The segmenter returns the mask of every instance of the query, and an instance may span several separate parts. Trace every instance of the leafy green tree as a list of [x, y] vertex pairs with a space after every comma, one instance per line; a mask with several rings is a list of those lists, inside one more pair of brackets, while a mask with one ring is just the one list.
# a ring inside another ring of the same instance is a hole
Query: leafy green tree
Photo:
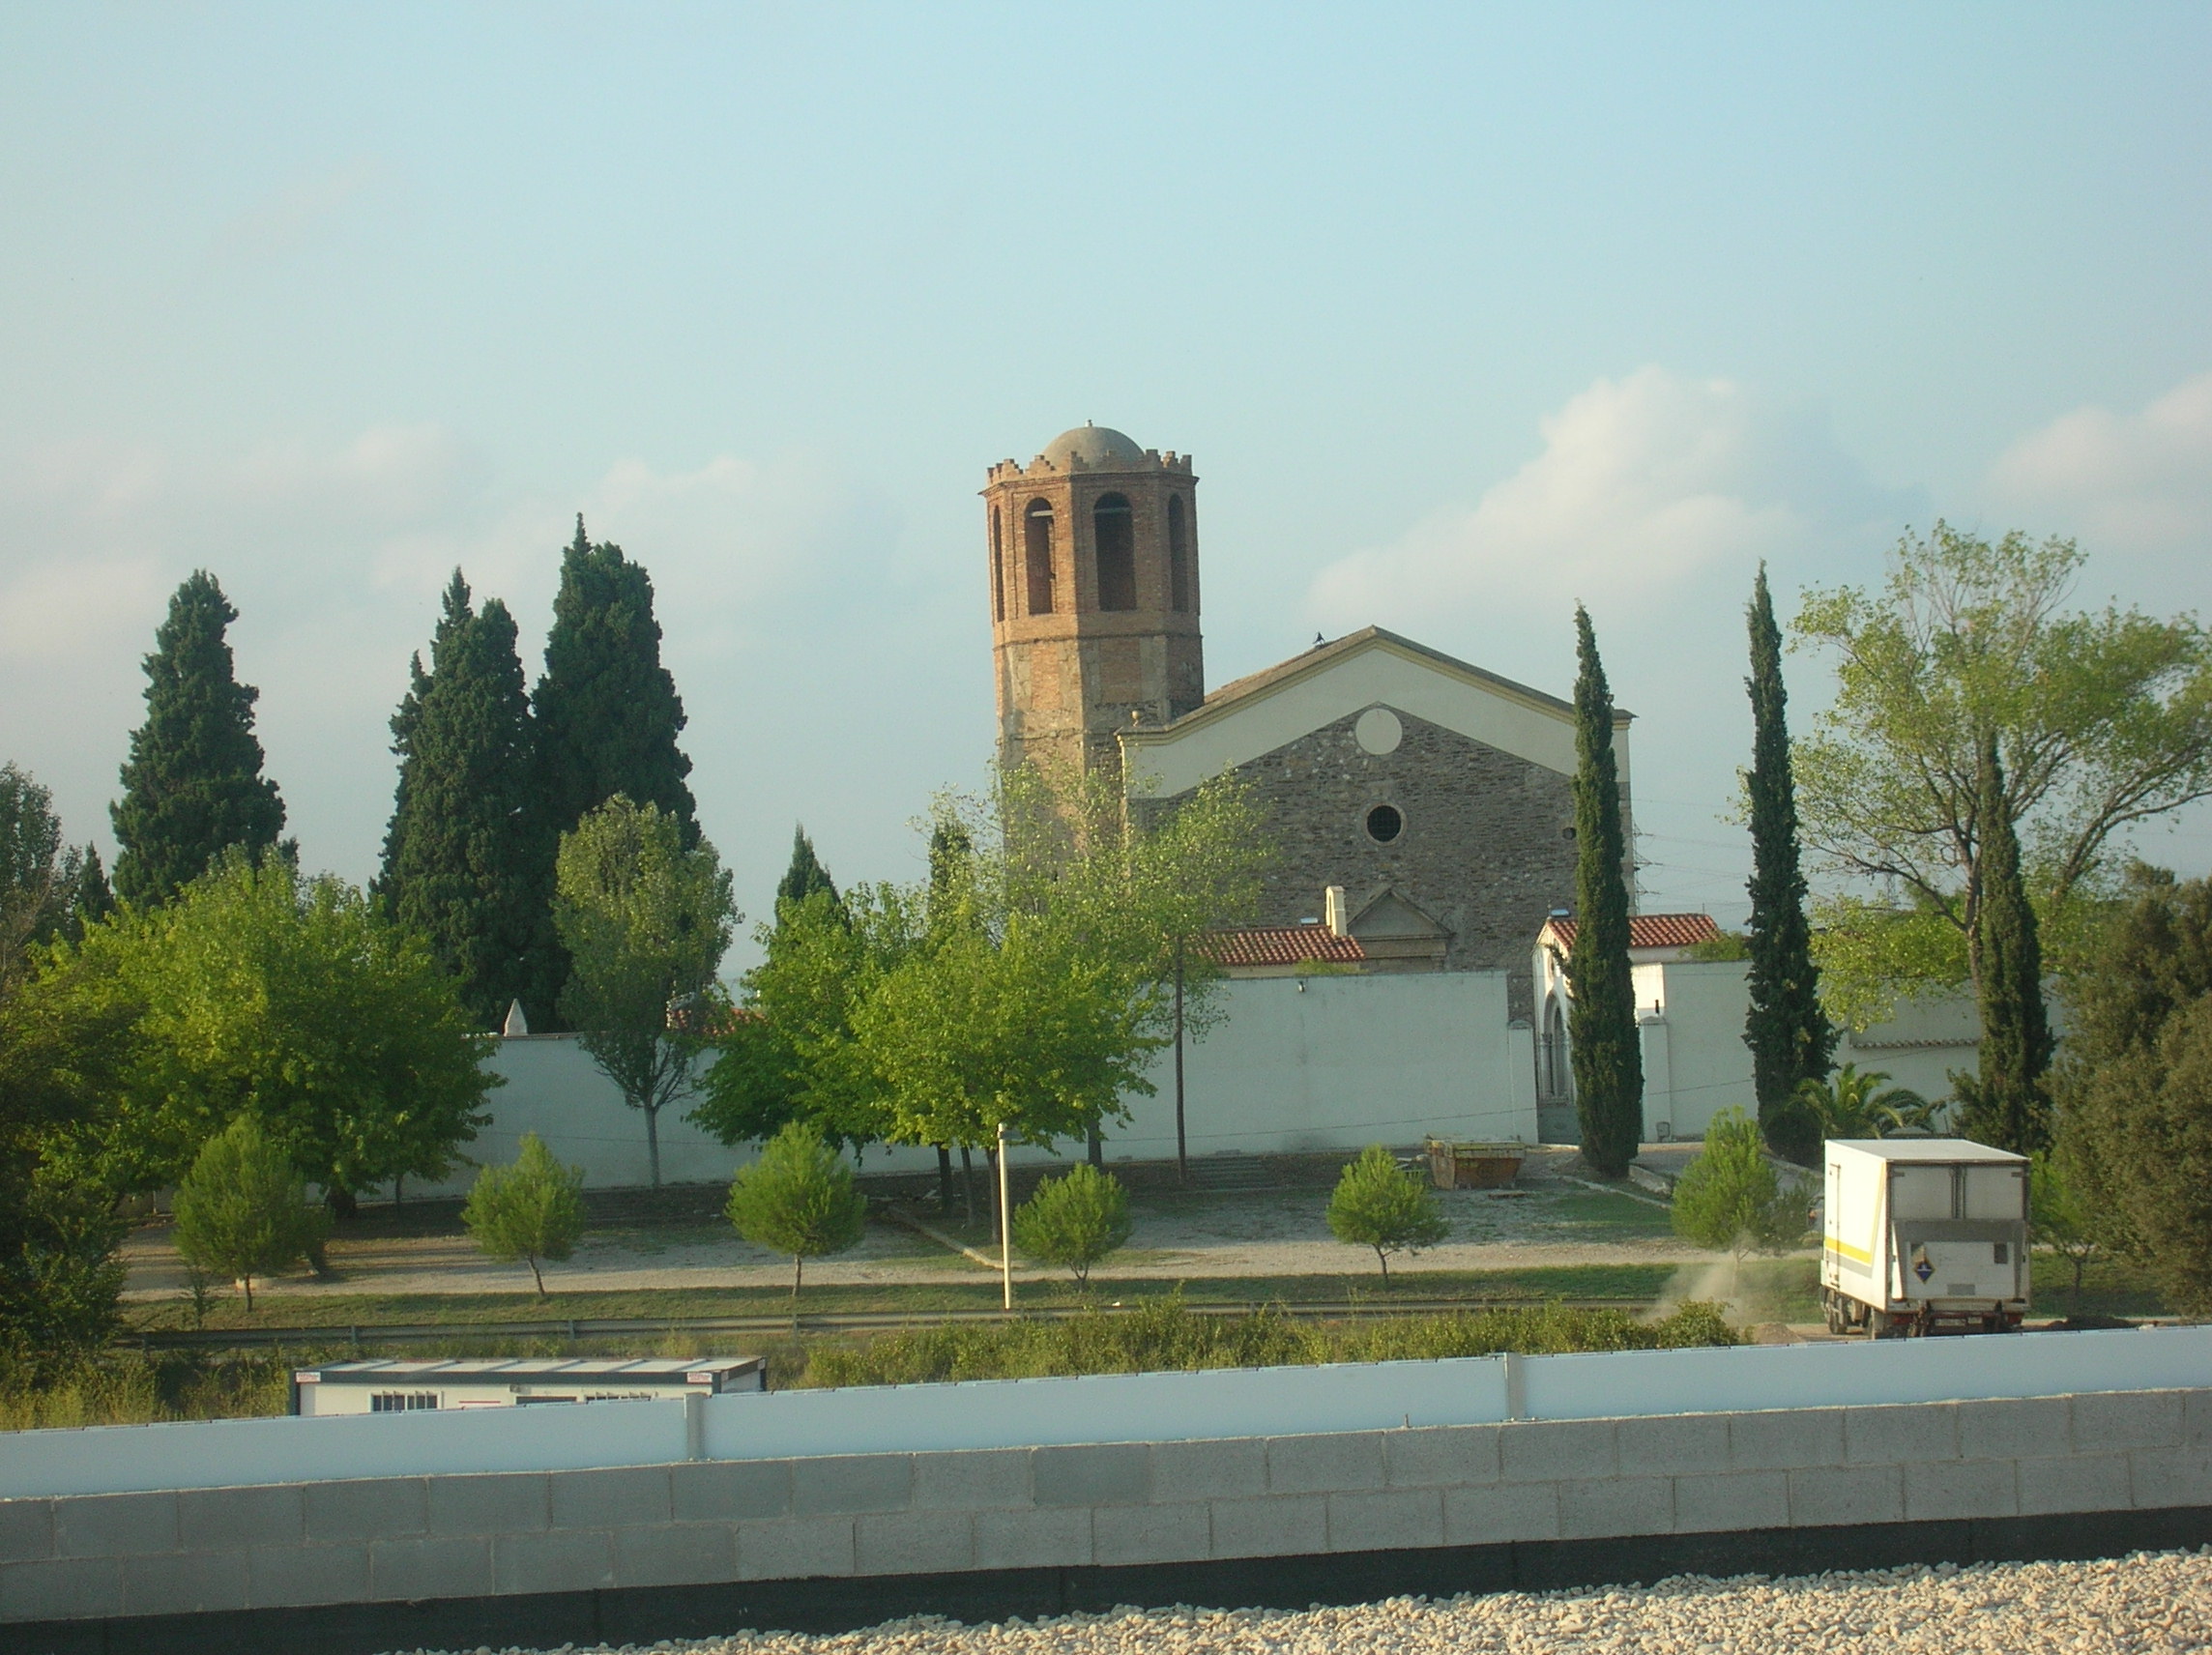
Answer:
[[152, 1189], [170, 1181], [234, 1116], [247, 1113], [342, 1214], [360, 1193], [401, 1176], [441, 1176], [485, 1118], [478, 1113], [498, 1079], [482, 1067], [489, 1050], [424, 944], [381, 915], [358, 890], [335, 880], [304, 881], [289, 863], [274, 859], [257, 868], [237, 854], [159, 910], [125, 906], [57, 954], [56, 973], [87, 994], [135, 1006], [131, 1058], [115, 1090], [105, 1176], [117, 1189]]
[[1079, 1291], [1087, 1291], [1091, 1268], [1128, 1242], [1132, 1231], [1126, 1193], [1118, 1179], [1085, 1162], [1075, 1164], [1063, 1176], [1043, 1178], [1031, 1199], [1015, 1210], [1012, 1239], [1030, 1258], [1071, 1270]]
[[1626, 882], [1627, 855], [1614, 746], [1615, 711], [1587, 611], [1578, 605], [1576, 613], [1579, 669], [1575, 694], [1578, 769], [1574, 781], [1577, 851], [1576, 930], [1566, 968], [1570, 993], [1568, 1034], [1584, 1159], [1605, 1177], [1622, 1178], [1642, 1143], [1643, 1074], [1629, 954], [1629, 901]]
[[646, 1121], [652, 1184], [661, 1183], [656, 1121], [661, 1108], [691, 1091], [700, 1023], [714, 1020], [682, 1017], [717, 1000], [716, 973], [738, 920], [730, 881], [711, 844], [695, 836], [687, 847], [682, 821], [650, 802], [641, 806], [619, 795], [593, 810], [561, 841], [554, 919], [573, 965], [560, 1002], [563, 1014], [580, 1030], [579, 1042]]
[[785, 904], [801, 902], [817, 893], [827, 895], [833, 904], [839, 901], [837, 888], [828, 869], [819, 859], [809, 837], [800, 824], [795, 827], [793, 851], [790, 864], [776, 890], [776, 911], [779, 920]]
[[1795, 1134], [1809, 1140], [1817, 1151], [1825, 1139], [1877, 1139], [1903, 1133], [1931, 1131], [1936, 1124], [1944, 1108], [1908, 1088], [1887, 1086], [1890, 1076], [1883, 1071], [1862, 1071], [1848, 1061], [1824, 1078], [1804, 1080], [1790, 1103], [1795, 1118], [1789, 1123]]
[[536, 760], [528, 696], [513, 620], [497, 598], [477, 610], [458, 568], [445, 594], [428, 673], [414, 659], [409, 692], [391, 724], [401, 768], [376, 891], [403, 924], [425, 938], [438, 960], [457, 980], [462, 1002], [479, 1028], [497, 1028], [512, 1001], [521, 999], [534, 1027], [553, 1027], [549, 957], [554, 947], [546, 876], [549, 850], [537, 807]]
[[280, 1147], [264, 1135], [257, 1119], [243, 1114], [204, 1145], [176, 1191], [174, 1236], [180, 1254], [190, 1264], [212, 1276], [236, 1280], [244, 1291], [247, 1311], [253, 1309], [253, 1277], [276, 1273], [317, 1253], [328, 1231], [328, 1214], [308, 1204], [301, 1176]]
[[[1967, 981], [1984, 879], [1980, 858], [1997, 821], [2012, 825], [2049, 945], [2089, 936], [2115, 841], [2133, 828], [2212, 792], [2212, 640], [2192, 617], [2160, 622], [2133, 609], [2082, 612], [2068, 606], [2085, 559], [2074, 541], [2009, 533], [1994, 544], [1938, 522], [1927, 537], [1904, 537], [1879, 594], [1849, 588], [1808, 592], [1793, 629], [1799, 644], [1826, 651], [1836, 661], [1838, 697], [1794, 751], [1804, 838], [1838, 875], [1873, 882], [1892, 894], [1877, 902], [1848, 890], [1823, 904], [1816, 945], [1831, 1005], [1848, 1006], [1855, 1026], [1880, 1019], [1903, 988]], [[1982, 747], [1994, 731], [2003, 759], [2002, 806], [1993, 817], [1980, 807]]]
[[0, 994], [16, 983], [31, 971], [33, 946], [67, 933], [76, 920], [85, 890], [87, 861], [97, 876], [97, 854], [89, 846], [81, 853], [64, 844], [61, 822], [52, 810], [50, 792], [14, 763], [0, 765]]
[[1742, 1258], [1751, 1251], [1779, 1252], [1803, 1235], [1805, 1228], [1801, 1195], [1794, 1184], [1785, 1187], [1764, 1153], [1760, 1125], [1733, 1108], [1717, 1115], [1707, 1125], [1703, 1151], [1685, 1169], [1673, 1191], [1672, 1217], [1675, 1232], [1700, 1247], [1732, 1254], [1734, 1292], [1739, 1292]]
[[2003, 812], [2004, 786], [1995, 735], [1987, 737], [1981, 762], [1981, 812], [1985, 827], [1977, 874], [1983, 885], [1975, 904], [1976, 919], [1971, 937], [1982, 1031], [1977, 1074], [1950, 1077], [1960, 1104], [1960, 1128], [1968, 1138], [2030, 1156], [2050, 1147], [2052, 1123], [2046, 1077], [2054, 1052], [2043, 996], [2043, 960], [2036, 916], [2023, 888], [2017, 837]]
[[1344, 1168], [1325, 1211], [1327, 1226], [1341, 1242], [1370, 1247], [1376, 1252], [1384, 1285], [1388, 1283], [1388, 1257], [1401, 1250], [1417, 1253], [1447, 1238], [1450, 1226], [1438, 1209], [1432, 1191], [1415, 1176], [1401, 1169], [1387, 1147], [1374, 1144]]
[[726, 1206], [729, 1219], [745, 1241], [793, 1257], [795, 1268], [792, 1295], [795, 1306], [801, 1286], [804, 1260], [846, 1251], [859, 1242], [864, 1231], [866, 1199], [855, 1189], [850, 1168], [804, 1121], [792, 1121], [766, 1143], [757, 1161], [738, 1173]]
[[140, 907], [158, 906], [217, 863], [227, 850], [238, 846], [256, 861], [276, 846], [286, 814], [275, 783], [261, 775], [264, 754], [252, 729], [256, 688], [237, 682], [226, 629], [238, 616], [213, 575], [201, 569], [178, 588], [144, 666], [148, 678], [146, 721], [133, 735], [121, 776], [125, 796], [110, 810], [121, 852], [113, 874], [118, 894]]
[[2132, 899], [2111, 921], [2098, 948], [2069, 987], [2070, 1033], [2054, 1075], [2060, 1125], [2060, 1158], [2069, 1184], [2109, 1242], [2147, 1266], [2170, 1305], [2187, 1316], [2212, 1314], [2212, 880], [2176, 884], [2170, 874], [2139, 868]]
[[1761, 1126], [1776, 1150], [1804, 1165], [1817, 1160], [1819, 1146], [1792, 1128], [1791, 1101], [1802, 1085], [1826, 1075], [1838, 1033], [1822, 1011], [1812, 955], [1806, 884], [1801, 869], [1794, 784], [1787, 718], [1787, 692], [1781, 670], [1781, 638], [1762, 563], [1747, 616], [1751, 668], [1746, 683], [1753, 710], [1753, 763], [1744, 779], [1753, 848], [1747, 1015], [1744, 1038], [1753, 1053], [1754, 1084]]
[[2071, 1265], [2068, 1321], [2079, 1321], [2085, 1268], [2107, 1250], [2106, 1230], [2100, 1214], [2077, 1194], [2057, 1154], [2048, 1151], [2033, 1158], [2030, 1176], [2030, 1234], [2033, 1244], [2050, 1247]]
[[917, 916], [903, 894], [888, 886], [858, 888], [845, 899], [820, 888], [797, 900], [779, 899], [775, 925], [756, 928], [764, 958], [742, 980], [742, 1001], [714, 1038], [715, 1059], [700, 1080], [701, 1099], [687, 1118], [729, 1145], [767, 1141], [791, 1120], [803, 1119], [833, 1142], [855, 1146], [878, 1140], [888, 1127], [884, 1086], [856, 1049], [852, 1018], [879, 979], [912, 950]]
[[539, 1261], [558, 1262], [568, 1260], [584, 1229], [583, 1168], [561, 1164], [535, 1132], [523, 1135], [516, 1162], [508, 1167], [482, 1166], [462, 1209], [462, 1222], [479, 1247], [489, 1258], [503, 1262], [527, 1261], [540, 1297], [546, 1296]]
[[0, 989], [0, 1375], [34, 1383], [97, 1352], [115, 1330], [125, 1271], [114, 1254], [127, 1227], [117, 1216], [114, 1187], [101, 1176], [113, 1120], [112, 1101], [134, 1041], [135, 1005], [50, 968]]

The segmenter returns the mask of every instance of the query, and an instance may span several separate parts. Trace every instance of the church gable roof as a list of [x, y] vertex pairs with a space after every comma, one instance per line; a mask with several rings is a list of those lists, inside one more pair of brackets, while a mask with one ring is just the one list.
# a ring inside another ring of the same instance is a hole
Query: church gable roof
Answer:
[[[1164, 726], [1135, 728], [1119, 733], [1131, 792], [1168, 798], [1372, 706], [1403, 711], [1564, 775], [1574, 770], [1574, 711], [1571, 704], [1379, 627], [1371, 625], [1216, 689], [1198, 709]], [[1631, 715], [1616, 710], [1615, 728], [1624, 731]], [[1625, 762], [1625, 740], [1616, 747]]]

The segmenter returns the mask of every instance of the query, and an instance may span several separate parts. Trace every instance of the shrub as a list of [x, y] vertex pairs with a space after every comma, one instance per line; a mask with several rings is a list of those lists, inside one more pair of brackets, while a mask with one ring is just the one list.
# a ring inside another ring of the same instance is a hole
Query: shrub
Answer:
[[1707, 1126], [1703, 1150], [1684, 1171], [1674, 1191], [1672, 1215], [1675, 1232], [1703, 1248], [1730, 1251], [1739, 1279], [1741, 1259], [1749, 1251], [1780, 1251], [1802, 1235], [1805, 1228], [1797, 1185], [1783, 1187], [1775, 1169], [1763, 1154], [1760, 1125], [1737, 1108], [1718, 1114]]
[[738, 1173], [726, 1207], [728, 1217], [744, 1240], [794, 1257], [794, 1304], [800, 1289], [804, 1259], [844, 1252], [861, 1239], [867, 1199], [855, 1190], [851, 1170], [807, 1123], [793, 1120], [764, 1146], [759, 1160]]
[[1179, 1293], [1141, 1302], [1125, 1313], [1091, 1309], [1061, 1321], [933, 1327], [881, 1337], [863, 1345], [814, 1348], [797, 1384], [811, 1387], [1275, 1366], [1486, 1355], [1507, 1350], [1529, 1354], [1735, 1345], [1740, 1338], [1722, 1321], [1719, 1306], [1690, 1303], [1660, 1321], [1642, 1321], [1624, 1311], [1558, 1303], [1335, 1325], [1294, 1319], [1277, 1306], [1244, 1318], [1194, 1315]]
[[248, 1312], [253, 1306], [252, 1278], [284, 1269], [318, 1254], [328, 1231], [328, 1212], [308, 1205], [303, 1181], [284, 1150], [268, 1140], [252, 1117], [241, 1116], [221, 1134], [208, 1140], [178, 1188], [175, 1200], [175, 1242], [187, 1263], [218, 1277], [236, 1280], [243, 1289]]
[[1087, 1289], [1090, 1270], [1095, 1263], [1127, 1243], [1131, 1231], [1126, 1194], [1118, 1179], [1082, 1161], [1062, 1177], [1043, 1179], [1031, 1199], [1013, 1216], [1013, 1237], [1020, 1249], [1032, 1258], [1071, 1270], [1079, 1290]]
[[1450, 1228], [1436, 1207], [1433, 1196], [1417, 1177], [1402, 1171], [1387, 1148], [1376, 1144], [1344, 1169], [1326, 1210], [1326, 1220], [1332, 1233], [1345, 1243], [1372, 1247], [1377, 1254], [1385, 1285], [1388, 1280], [1388, 1256], [1395, 1251], [1419, 1251], [1444, 1239]]
[[585, 1225], [580, 1193], [584, 1176], [582, 1167], [561, 1165], [536, 1133], [527, 1133], [521, 1140], [518, 1158], [510, 1168], [482, 1167], [460, 1215], [473, 1239], [487, 1257], [504, 1262], [527, 1261], [541, 1297], [546, 1295], [539, 1261], [560, 1262], [569, 1258]]

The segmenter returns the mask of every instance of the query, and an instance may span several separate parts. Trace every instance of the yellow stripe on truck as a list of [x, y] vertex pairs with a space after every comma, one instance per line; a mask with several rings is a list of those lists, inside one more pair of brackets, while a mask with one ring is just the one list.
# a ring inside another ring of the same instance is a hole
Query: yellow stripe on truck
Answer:
[[1871, 1252], [1854, 1247], [1832, 1236], [1825, 1236], [1824, 1241], [1825, 1250], [1863, 1264], [1871, 1265], [1873, 1259]]

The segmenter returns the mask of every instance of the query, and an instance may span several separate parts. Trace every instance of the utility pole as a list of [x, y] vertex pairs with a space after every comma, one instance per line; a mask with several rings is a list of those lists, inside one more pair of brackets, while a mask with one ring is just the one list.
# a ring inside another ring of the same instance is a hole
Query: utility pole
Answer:
[[1174, 1044], [1175, 1063], [1175, 1102], [1178, 1147], [1179, 1186], [1187, 1187], [1187, 1149], [1184, 1090], [1183, 939], [1179, 935], [1176, 941], [1175, 955]]
[[1005, 1123], [1001, 1121], [997, 1128], [998, 1190], [1002, 1250], [1003, 1307], [1009, 1312], [1013, 1309], [1013, 1290], [1010, 1261], [1010, 1208], [1008, 1203], [1007, 1139]]

